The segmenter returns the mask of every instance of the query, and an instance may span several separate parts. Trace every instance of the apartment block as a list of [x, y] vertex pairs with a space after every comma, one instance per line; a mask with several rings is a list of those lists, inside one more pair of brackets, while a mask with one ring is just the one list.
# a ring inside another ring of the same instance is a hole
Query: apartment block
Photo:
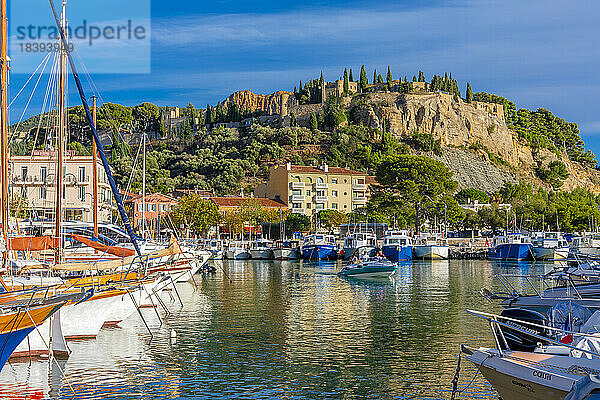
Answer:
[[[55, 219], [57, 158], [55, 151], [34, 151], [33, 155], [21, 156], [12, 156], [9, 161], [10, 195], [20, 195], [25, 201], [26, 207], [34, 213], [34, 217], [49, 219]], [[66, 151], [63, 161], [63, 183], [62, 198], [63, 220], [93, 222], [93, 188], [92, 184], [93, 170], [93, 161], [92, 156], [78, 156]], [[98, 162], [98, 216], [99, 222], [110, 222], [113, 212], [116, 208], [108, 180], [101, 162]]]
[[255, 192], [256, 197], [268, 198], [285, 202], [293, 213], [304, 214], [310, 216], [321, 210], [328, 209], [333, 209], [343, 212], [350, 212], [355, 209], [366, 205], [368, 198], [367, 174], [340, 167], [330, 167], [325, 164], [319, 167], [294, 165], [288, 163], [284, 165], [271, 167], [269, 180], [267, 184], [262, 184], [258, 186]]

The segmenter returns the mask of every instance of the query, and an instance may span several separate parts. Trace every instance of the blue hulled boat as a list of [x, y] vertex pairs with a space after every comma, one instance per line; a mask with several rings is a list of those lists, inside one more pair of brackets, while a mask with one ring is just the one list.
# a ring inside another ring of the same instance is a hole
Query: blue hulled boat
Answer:
[[510, 234], [494, 237], [493, 241], [493, 245], [488, 252], [488, 258], [492, 260], [519, 261], [531, 260], [533, 248], [531, 240], [528, 236], [518, 233]]
[[303, 242], [301, 249], [303, 259], [312, 260], [331, 260], [336, 259], [338, 254], [337, 247], [334, 236], [326, 234], [316, 233], [305, 236]]
[[412, 260], [413, 256], [413, 242], [407, 231], [395, 231], [391, 230], [387, 231], [383, 239], [382, 252], [388, 260], [395, 262]]

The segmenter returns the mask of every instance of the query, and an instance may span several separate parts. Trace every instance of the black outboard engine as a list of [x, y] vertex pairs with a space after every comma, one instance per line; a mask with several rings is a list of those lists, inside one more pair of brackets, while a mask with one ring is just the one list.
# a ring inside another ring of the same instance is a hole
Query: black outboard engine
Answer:
[[[506, 324], [520, 329], [520, 331], [504, 326], [499, 326], [508, 344], [510, 350], [519, 351], [532, 352], [540, 344], [548, 344], [548, 342], [530, 335], [521, 331], [525, 331], [540, 336], [549, 337], [550, 330], [526, 324], [520, 324], [515, 321], [499, 319], [498, 320]], [[549, 326], [548, 318], [543, 314], [532, 310], [517, 308], [510, 308], [502, 311], [500, 316], [532, 323], [542, 326]]]

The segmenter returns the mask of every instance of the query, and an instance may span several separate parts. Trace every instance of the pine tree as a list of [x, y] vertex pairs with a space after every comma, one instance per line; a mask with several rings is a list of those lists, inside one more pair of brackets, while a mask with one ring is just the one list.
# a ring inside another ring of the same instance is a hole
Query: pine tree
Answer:
[[314, 112], [312, 112], [310, 116], [310, 128], [313, 133], [317, 131], [318, 131], [318, 121], [316, 116]]
[[466, 99], [467, 103], [472, 103], [473, 99], [473, 94], [472, 89], [470, 83], [467, 82], [466, 95]]
[[349, 79], [348, 75], [347, 68], [345, 68], [343, 76], [343, 88], [344, 94], [348, 94], [349, 90]]
[[425, 80], [424, 73], [420, 70], [419, 69], [418, 81], [421, 82], [425, 82]]
[[353, 68], [350, 68], [349, 79], [350, 82], [354, 82], [353, 74], [352, 69]]
[[366, 90], [366, 85], [367, 87], [368, 81], [366, 71], [364, 65], [362, 65], [360, 73], [360, 84], [361, 88], [363, 91]]
[[392, 90], [391, 89], [393, 78], [390, 67], [388, 64], [387, 79], [387, 86], [388, 90]]

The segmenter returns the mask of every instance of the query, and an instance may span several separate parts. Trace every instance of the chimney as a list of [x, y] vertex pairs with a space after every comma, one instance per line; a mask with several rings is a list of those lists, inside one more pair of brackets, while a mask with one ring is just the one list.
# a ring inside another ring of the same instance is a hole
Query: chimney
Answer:
[[287, 162], [286, 165], [286, 170], [289, 171], [291, 170], [291, 162]]
[[325, 162], [322, 166], [322, 170], [326, 173], [328, 172], [328, 166]]

